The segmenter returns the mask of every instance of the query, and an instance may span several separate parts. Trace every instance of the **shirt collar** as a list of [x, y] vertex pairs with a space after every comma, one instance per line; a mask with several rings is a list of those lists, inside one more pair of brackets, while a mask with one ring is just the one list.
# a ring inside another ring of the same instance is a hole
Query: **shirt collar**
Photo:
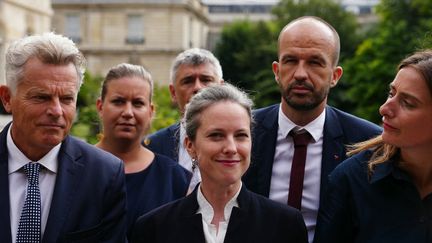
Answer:
[[180, 121], [180, 135], [179, 137], [180, 141], [179, 141], [182, 148], [184, 145], [184, 140], [186, 136], [186, 133], [185, 128], [182, 121], [181, 123]]
[[304, 126], [299, 126], [297, 125], [293, 122], [283, 113], [282, 109], [282, 105], [280, 105], [279, 108], [278, 122], [279, 128], [282, 133], [284, 137], [287, 137], [290, 131], [293, 129], [299, 130], [304, 129], [310, 133], [313, 138], [315, 142], [319, 140], [323, 135], [323, 134], [325, 119], [326, 114], [325, 113], [325, 109], [323, 110], [319, 116], [309, 123]]
[[[10, 174], [15, 172], [20, 169], [26, 164], [32, 161], [24, 155], [16, 145], [13, 140], [11, 136], [11, 129], [13, 125], [12, 123], [8, 130], [7, 135], [8, 162], [8, 173]], [[57, 160], [61, 145], [61, 143], [54, 147], [44, 156], [39, 160], [33, 162], [37, 162], [50, 171], [57, 174], [58, 165]]]
[[376, 183], [380, 181], [389, 176], [393, 176], [396, 179], [402, 180], [411, 181], [411, 180], [408, 174], [397, 166], [397, 162], [395, 159], [391, 159], [387, 161], [379, 164], [375, 167], [375, 168], [370, 180], [371, 184]]
[[[197, 199], [199, 207], [197, 213], [201, 213], [202, 215], [203, 220], [209, 224], [210, 224], [213, 218], [214, 214], [213, 208], [203, 195], [201, 191], [201, 184], [200, 184], [197, 190]], [[225, 206], [224, 211], [224, 218], [226, 222], [228, 222], [230, 218], [231, 212], [233, 207], [237, 207], [239, 206], [237, 200], [237, 199], [242, 187], [242, 182], [239, 183], [241, 183], [239, 189], [233, 197], [229, 200]]]

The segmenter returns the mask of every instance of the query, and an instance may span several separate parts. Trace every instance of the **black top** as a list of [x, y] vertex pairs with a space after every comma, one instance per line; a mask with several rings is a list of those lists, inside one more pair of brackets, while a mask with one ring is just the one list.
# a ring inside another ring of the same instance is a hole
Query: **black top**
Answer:
[[145, 170], [135, 173], [126, 174], [127, 200], [128, 231], [128, 235], [136, 219], [149, 211], [162, 205], [185, 196], [187, 192], [191, 176], [190, 172], [166, 156], [155, 154], [155, 158], [149, 166]]
[[365, 151], [345, 161], [330, 174], [329, 190], [322, 205], [322, 209], [319, 214], [322, 225], [317, 230], [315, 237], [316, 242], [349, 243], [349, 242], [374, 243], [390, 242], [395, 243], [405, 243], [409, 242], [424, 243], [432, 243], [432, 193], [422, 199], [410, 176], [398, 167], [394, 161], [388, 161], [377, 166], [369, 180], [367, 172], [367, 162], [371, 155], [371, 151]]

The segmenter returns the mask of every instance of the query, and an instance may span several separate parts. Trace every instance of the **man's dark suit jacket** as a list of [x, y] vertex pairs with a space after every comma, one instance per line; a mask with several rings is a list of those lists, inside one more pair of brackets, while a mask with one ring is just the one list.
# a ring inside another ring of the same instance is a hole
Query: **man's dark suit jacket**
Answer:
[[[307, 231], [302, 217], [299, 211], [273, 201], [249, 191], [243, 186], [237, 199], [239, 207], [234, 207], [232, 211], [225, 238], [224, 243], [238, 243], [242, 242], [253, 243], [287, 243], [291, 242], [296, 243], [307, 243]], [[205, 238], [203, 230], [201, 214], [196, 214], [199, 207], [197, 200], [197, 192], [198, 187], [188, 196], [158, 208], [139, 218], [134, 228], [133, 235], [131, 243], [142, 243], [146, 242], [159, 243], [200, 243], [205, 242]]]
[[178, 154], [179, 156], [178, 148], [179, 150], [180, 128], [180, 122], [170, 126], [162, 129], [148, 136], [144, 141], [144, 145], [153, 152], [164, 155], [178, 162], [179, 161]]
[[[328, 105], [325, 110], [326, 114], [324, 129], [321, 177], [321, 185], [320, 202], [324, 196], [328, 182], [328, 176], [335, 167], [346, 158], [346, 145], [364, 141], [381, 133], [382, 129], [377, 125], [339, 110]], [[277, 137], [279, 104], [253, 111], [256, 125], [253, 131], [252, 162], [248, 170], [244, 175], [243, 180], [247, 188], [256, 193], [269, 197], [270, 185]]]
[[[68, 135], [63, 142], [58, 157], [58, 169], [52, 201], [42, 243], [79, 242], [87, 243], [104, 242], [120, 243], [125, 242], [126, 226], [126, 193], [123, 164], [121, 160], [108, 153]], [[9, 125], [0, 132], [0, 243], [11, 243], [9, 184], [8, 179], [8, 152], [6, 142], [6, 137]]]

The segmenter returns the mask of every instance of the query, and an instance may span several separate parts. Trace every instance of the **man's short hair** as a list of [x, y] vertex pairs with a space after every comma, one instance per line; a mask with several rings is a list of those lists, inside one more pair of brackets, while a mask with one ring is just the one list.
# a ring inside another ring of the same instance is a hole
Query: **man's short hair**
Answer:
[[11, 43], [6, 53], [6, 63], [5, 67], [6, 79], [6, 83], [13, 94], [15, 93], [18, 85], [22, 80], [24, 73], [24, 67], [28, 60], [35, 57], [43, 63], [48, 64], [62, 65], [71, 63], [74, 65], [79, 78], [77, 82], [77, 86], [80, 87], [82, 83], [85, 69], [85, 58], [73, 42], [73, 41], [61, 35], [60, 35], [51, 32], [40, 35], [35, 35], [22, 38]]
[[216, 74], [218, 79], [221, 80], [223, 76], [222, 68], [218, 59], [210, 51], [203, 49], [197, 48], [193, 48], [184, 51], [177, 55], [171, 67], [170, 76], [170, 80], [173, 85], [175, 83], [176, 77], [179, 67], [183, 65], [190, 66], [198, 66], [204, 64], [211, 64], [215, 68]]

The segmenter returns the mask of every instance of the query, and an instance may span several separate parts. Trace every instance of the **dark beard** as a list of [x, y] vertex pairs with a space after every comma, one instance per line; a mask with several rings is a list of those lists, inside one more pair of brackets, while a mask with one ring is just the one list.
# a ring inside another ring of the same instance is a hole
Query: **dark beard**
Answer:
[[318, 106], [321, 102], [315, 102], [317, 101], [302, 103], [298, 103], [294, 102], [287, 97], [288, 96], [283, 96], [284, 99], [287, 104], [294, 109], [300, 111], [308, 111], [312, 110]]
[[312, 86], [302, 82], [302, 85], [312, 91], [312, 97], [309, 98], [308, 101], [303, 102], [299, 103], [294, 101], [291, 97], [295, 95], [290, 95], [291, 90], [294, 85], [297, 85], [301, 82], [295, 82], [289, 86], [285, 92], [281, 89], [281, 94], [286, 103], [291, 107], [296, 110], [301, 111], [309, 111], [314, 109], [320, 105], [326, 98], [328, 95], [330, 88], [331, 87], [328, 87], [318, 91], [314, 90]]

